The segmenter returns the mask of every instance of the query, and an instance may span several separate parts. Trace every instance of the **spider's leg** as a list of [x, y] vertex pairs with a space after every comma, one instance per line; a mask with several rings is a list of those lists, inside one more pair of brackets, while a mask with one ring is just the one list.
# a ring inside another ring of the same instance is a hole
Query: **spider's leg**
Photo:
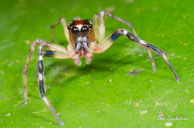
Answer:
[[104, 11], [101, 11], [99, 14], [99, 31], [98, 29], [99, 33], [99, 36], [98, 41], [101, 42], [104, 40], [105, 36], [105, 15]]
[[[109, 17], [114, 19], [122, 23], [123, 23], [131, 28], [132, 31], [136, 38], [137, 37], [138, 39], [138, 36], [134, 28], [131, 23], [120, 18], [116, 16], [115, 16], [111, 13], [107, 11], [102, 11], [98, 14], [100, 15], [96, 15], [99, 17], [99, 33], [96, 34], [98, 34], [98, 38], [97, 38], [99, 42], [102, 42], [104, 40], [105, 32], [105, 25], [104, 23], [105, 15], [109, 16]], [[153, 59], [152, 54], [149, 49], [146, 49], [148, 53], [150, 60], [152, 63], [152, 70], [155, 71], [156, 71], [156, 68], [155, 63]]]
[[60, 23], [61, 23], [64, 30], [64, 33], [68, 42], [69, 42], [69, 35], [66, 23], [66, 20], [64, 18], [60, 18], [57, 22], [51, 25], [51, 41], [54, 42], [54, 29], [56, 26], [57, 25]]
[[26, 74], [31, 58], [31, 57], [34, 51], [36, 45], [38, 45], [43, 44], [41, 45], [46, 44], [46, 42], [39, 40], [37, 40], [33, 42], [30, 49], [28, 58], [27, 59], [25, 66], [23, 70], [23, 74], [24, 86], [24, 103], [28, 102], [27, 101], [27, 79]]
[[[151, 50], [157, 53], [161, 56], [162, 56], [162, 57], [172, 71], [174, 75], [176, 80], [179, 81], [180, 81], [180, 80], [177, 74], [172, 66], [168, 60], [165, 54], [162, 50], [155, 46], [151, 44], [150, 44], [147, 42], [141, 39], [136, 37], [126, 30], [124, 29], [122, 30], [121, 30], [125, 35], [129, 39], [137, 43], [143, 47], [147, 49]], [[120, 31], [119, 29], [118, 32]]]
[[[38, 73], [37, 71], [38, 80], [41, 96], [44, 101], [51, 111], [60, 125], [63, 125], [63, 123], [56, 114], [53, 107], [51, 105], [45, 95], [44, 84], [44, 80], [43, 63], [43, 57], [46, 56], [62, 59], [72, 58], [71, 57], [72, 54], [71, 51], [67, 51], [64, 47], [54, 44], [48, 43], [42, 40], [35, 40], [32, 44], [30, 49], [29, 56], [28, 56], [26, 64], [23, 70], [24, 86], [24, 102], [28, 101], [27, 100], [27, 79], [26, 74], [29, 63], [31, 59], [31, 57], [36, 45], [39, 45], [39, 49], [38, 64]], [[44, 47], [46, 47], [50, 50], [48, 51], [42, 51], [43, 46]]]
[[56, 58], [60, 58], [64, 59], [69, 58], [68, 53], [67, 55], [67, 51], [64, 47], [54, 44], [48, 43], [42, 40], [37, 39], [37, 40], [34, 41], [31, 46], [29, 53], [29, 55], [26, 62], [25, 66], [23, 70], [23, 74], [24, 86], [24, 103], [28, 102], [27, 101], [27, 79], [26, 74], [31, 58], [32, 55], [37, 44], [38, 45], [42, 45], [49, 48], [49, 49], [55, 51], [59, 51], [53, 56]]
[[[138, 38], [138, 35], [135, 30], [131, 23], [120, 18], [114, 15], [108, 11], [104, 11], [106, 10], [102, 11], [101, 11], [99, 15], [100, 23], [100, 28], [99, 29], [100, 31], [104, 29], [103, 28], [105, 29], [104, 24], [104, 19], [105, 15], [109, 16], [109, 17], [114, 19], [120, 22], [125, 24], [125, 25], [129, 26], [136, 38], [137, 36]], [[102, 32], [103, 34], [103, 31]]]
[[97, 14], [95, 14], [93, 18], [93, 23], [94, 25], [93, 26], [95, 35], [95, 39], [98, 40], [99, 40], [99, 15]]
[[[29, 55], [26, 62], [25, 66], [23, 70], [23, 74], [24, 86], [24, 101], [26, 104], [27, 100], [27, 79], [26, 74], [31, 58], [33, 53], [36, 46], [37, 45], [41, 45], [48, 48], [49, 49], [55, 52], [46, 52], [45, 51], [45, 56], [50, 56], [54, 57], [55, 58], [64, 59], [71, 58], [72, 53], [70, 52], [72, 51], [67, 51], [64, 47], [54, 44], [49, 43], [42, 40], [37, 39], [37, 40], [34, 41], [31, 46], [29, 53]], [[48, 54], [50, 53], [50, 55]]]
[[151, 50], [147, 48], [146, 48], [151, 62], [152, 64], [152, 70], [155, 71], [157, 70], [155, 64], [154, 60], [152, 56]]
[[[43, 62], [43, 58], [44, 52], [42, 51], [42, 47], [40, 44], [39, 48], [38, 63], [38, 70], [37, 74], [39, 86], [41, 96], [46, 105], [47, 105], [57, 121], [58, 121], [59, 125], [63, 126], [64, 124], [60, 119], [56, 113], [55, 112], [54, 108], [53, 108], [45, 95], [44, 84], [44, 75]], [[54, 53], [55, 52], [51, 53], [54, 54]]]
[[72, 19], [74, 20], [80, 20], [82, 19], [78, 16], [77, 16]]
[[177, 74], [172, 66], [169, 62], [164, 52], [160, 49], [153, 45], [148, 43], [141, 39], [136, 37], [129, 32], [128, 30], [122, 29], [118, 29], [117, 31], [107, 37], [104, 41], [105, 42], [99, 43], [101, 44], [96, 44], [96, 49], [93, 51], [97, 53], [103, 52], [110, 47], [113, 43], [113, 41], [120, 37], [121, 35], [125, 35], [126, 37], [134, 42], [138, 43], [140, 45], [145, 48], [153, 51], [156, 52], [162, 56], [164, 60], [167, 64], [174, 74], [176, 80], [179, 81], [179, 78]]

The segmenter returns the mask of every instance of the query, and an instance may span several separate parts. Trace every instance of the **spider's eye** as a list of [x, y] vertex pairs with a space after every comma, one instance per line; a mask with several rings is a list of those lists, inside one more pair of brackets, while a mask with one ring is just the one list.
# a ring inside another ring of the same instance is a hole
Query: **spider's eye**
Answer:
[[76, 34], [79, 33], [79, 29], [76, 27], [74, 27], [71, 29], [72, 33]]
[[71, 27], [70, 26], [66, 27], [69, 29], [67, 30], [71, 30]]
[[81, 29], [81, 32], [88, 32], [89, 28], [85, 26], [84, 25]]
[[88, 25], [90, 29], [91, 28], [94, 26], [91, 24]]

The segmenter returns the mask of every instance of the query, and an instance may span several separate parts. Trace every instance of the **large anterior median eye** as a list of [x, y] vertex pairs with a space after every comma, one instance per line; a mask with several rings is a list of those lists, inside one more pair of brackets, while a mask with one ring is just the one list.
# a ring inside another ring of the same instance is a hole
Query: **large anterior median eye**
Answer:
[[76, 27], [74, 27], [71, 29], [72, 33], [76, 34], [79, 33], [79, 29]]
[[81, 32], [88, 32], [88, 27], [84, 26], [81, 28]]

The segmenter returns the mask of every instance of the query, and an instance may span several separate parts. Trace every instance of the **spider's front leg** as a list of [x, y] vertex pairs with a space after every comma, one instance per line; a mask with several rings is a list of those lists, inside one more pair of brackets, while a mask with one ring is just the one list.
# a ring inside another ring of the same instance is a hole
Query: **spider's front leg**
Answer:
[[[31, 46], [29, 55], [25, 66], [23, 71], [24, 87], [24, 102], [28, 101], [27, 100], [27, 79], [26, 74], [29, 63], [31, 59], [31, 57], [36, 45], [39, 45], [38, 56], [38, 67], [37, 74], [39, 86], [41, 96], [46, 105], [47, 105], [54, 116], [56, 120], [57, 120], [60, 125], [63, 125], [63, 123], [60, 119], [55, 112], [54, 108], [52, 106], [45, 95], [44, 84], [44, 76], [43, 61], [43, 57], [47, 56], [48, 57], [53, 57], [62, 59], [66, 59], [71, 57], [70, 53], [63, 47], [59, 46], [60, 45], [51, 44], [41, 40], [35, 40]], [[43, 47], [46, 47], [50, 50], [48, 51], [43, 51]]]
[[[138, 35], [135, 30], [131, 23], [120, 18], [107, 11], [102, 11], [98, 14], [94, 15], [94, 17], [95, 27], [94, 27], [96, 32], [95, 34], [97, 39], [98, 39], [99, 42], [102, 42], [104, 40], [105, 36], [105, 24], [104, 22], [105, 16], [109, 16], [109, 17], [122, 23], [128, 26], [129, 26], [136, 38], [139, 38]], [[156, 68], [155, 63], [153, 59], [152, 54], [150, 49], [146, 48], [147, 51], [151, 62], [152, 62], [152, 70], [155, 71], [156, 71]]]
[[179, 78], [177, 74], [172, 66], [169, 62], [164, 52], [160, 49], [153, 45], [148, 43], [141, 39], [136, 37], [129, 32], [128, 30], [124, 29], [118, 29], [118, 30], [114, 32], [114, 33], [110, 35], [106, 38], [105, 37], [104, 41], [99, 44], [96, 44], [96, 48], [95, 48], [94, 52], [99, 53], [103, 52], [109, 48], [113, 43], [113, 41], [114, 41], [122, 35], [125, 35], [128, 39], [132, 40], [132, 41], [137, 43], [146, 49], [150, 50], [149, 51], [153, 50], [152, 51], [156, 52], [161, 56], [162, 56], [164, 60], [172, 71], [174, 75], [176, 80], [179, 81]]
[[48, 52], [44, 52], [42, 51], [42, 47], [40, 44], [39, 48], [39, 52], [38, 63], [38, 68], [37, 72], [38, 71], [37, 73], [39, 86], [41, 96], [46, 105], [47, 105], [57, 121], [58, 121], [59, 125], [63, 126], [64, 124], [60, 119], [56, 113], [55, 112], [54, 108], [53, 108], [45, 95], [45, 92], [44, 85], [45, 87], [44, 82], [44, 75], [43, 62], [43, 58], [44, 54], [51, 54], [55, 54], [55, 52], [49, 51], [49, 53]]

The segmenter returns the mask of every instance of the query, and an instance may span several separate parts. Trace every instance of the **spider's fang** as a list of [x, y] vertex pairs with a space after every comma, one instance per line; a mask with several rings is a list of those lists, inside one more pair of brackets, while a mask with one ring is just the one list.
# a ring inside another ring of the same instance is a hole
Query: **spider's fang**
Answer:
[[88, 46], [86, 42], [83, 42], [83, 46], [88, 52], [89, 50]]
[[80, 51], [79, 50], [81, 47], [81, 43], [79, 43], [81, 42], [77, 43], [75, 52], [76, 51]]

